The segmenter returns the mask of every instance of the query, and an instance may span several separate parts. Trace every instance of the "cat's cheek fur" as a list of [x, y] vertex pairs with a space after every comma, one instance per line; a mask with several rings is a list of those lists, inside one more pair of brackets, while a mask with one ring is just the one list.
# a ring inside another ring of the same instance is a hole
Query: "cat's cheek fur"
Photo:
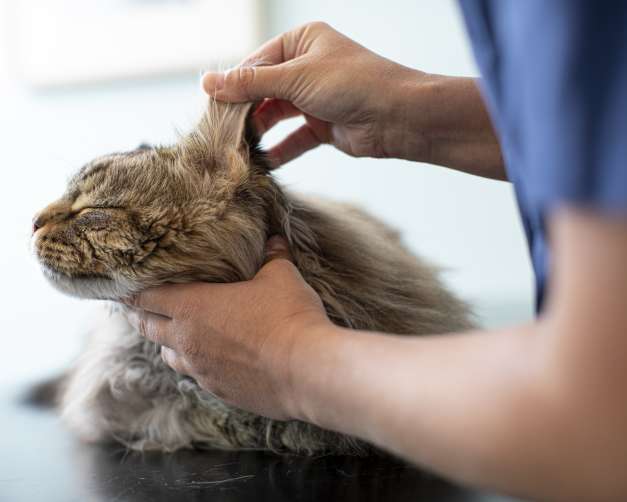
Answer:
[[79, 298], [90, 299], [113, 300], [120, 300], [129, 296], [135, 293], [140, 289], [136, 284], [121, 276], [116, 277], [111, 279], [107, 278], [69, 278], [58, 272], [51, 269], [46, 266], [41, 266], [45, 277], [54, 288], [65, 294]]

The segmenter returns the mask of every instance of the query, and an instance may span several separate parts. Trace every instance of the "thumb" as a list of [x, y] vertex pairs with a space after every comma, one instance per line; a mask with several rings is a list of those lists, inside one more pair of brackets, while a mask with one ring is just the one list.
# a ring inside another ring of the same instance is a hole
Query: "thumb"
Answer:
[[292, 277], [294, 273], [300, 275], [293, 262], [293, 258], [290, 253], [289, 246], [285, 238], [276, 235], [269, 238], [266, 245], [264, 262], [254, 278], [258, 279], [271, 278], [276, 281], [277, 274], [283, 277], [287, 277], [283, 274], [288, 274], [288, 277]]
[[290, 252], [288, 243], [285, 238], [276, 235], [269, 238], [266, 245], [265, 252], [265, 259], [264, 263], [277, 259], [284, 259], [293, 262], [293, 259]]
[[284, 71], [281, 65], [267, 66], [249, 66], [236, 67], [223, 73], [215, 73], [209, 72], [204, 74], [201, 81], [204, 91], [209, 95], [221, 101], [236, 102], [244, 102], [257, 101], [267, 98], [289, 99], [282, 90], [285, 87], [281, 84]]

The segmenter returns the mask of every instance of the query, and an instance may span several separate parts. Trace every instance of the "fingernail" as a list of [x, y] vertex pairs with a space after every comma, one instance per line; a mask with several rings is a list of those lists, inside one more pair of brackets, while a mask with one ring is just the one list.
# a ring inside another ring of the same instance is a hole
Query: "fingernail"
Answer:
[[202, 87], [206, 93], [212, 95], [224, 88], [225, 77], [225, 73], [205, 73], [202, 78]]
[[286, 240], [280, 236], [276, 235], [269, 238], [266, 245], [266, 253], [269, 254], [288, 251], [288, 246]]

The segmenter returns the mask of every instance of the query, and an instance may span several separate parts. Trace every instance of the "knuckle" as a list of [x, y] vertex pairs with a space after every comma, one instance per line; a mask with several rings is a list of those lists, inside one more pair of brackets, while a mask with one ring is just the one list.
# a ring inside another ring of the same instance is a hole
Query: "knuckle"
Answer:
[[279, 255], [269, 263], [277, 273], [283, 275], [287, 276], [292, 274], [295, 269], [294, 264], [285, 256]]
[[276, 281], [282, 284], [286, 284], [293, 281], [296, 269], [293, 263], [286, 258], [281, 257], [277, 257], [268, 262], [264, 267], [266, 273], [265, 278], [273, 282]]
[[312, 30], [319, 31], [327, 30], [331, 28], [331, 26], [327, 23], [323, 21], [314, 21], [309, 23], [308, 24], [307, 22], [306, 27]]
[[275, 274], [280, 273], [280, 271], [283, 267], [281, 263], [279, 262], [283, 261], [280, 258], [271, 256], [269, 261], [264, 265], [265, 270], [270, 273]]
[[249, 89], [253, 86], [255, 80], [256, 74], [256, 70], [254, 66], [247, 65], [238, 67], [237, 72], [238, 72], [237, 76], [239, 84], [244, 91], [248, 93]]
[[313, 34], [321, 32], [327, 30], [331, 28], [329, 24], [323, 21], [318, 20], [316, 21], [311, 21], [303, 24], [298, 27], [295, 31], [303, 35], [309, 33]]
[[147, 320], [144, 315], [139, 314], [139, 318], [138, 325], [138, 330], [141, 336], [146, 337], [148, 337], [148, 324]]

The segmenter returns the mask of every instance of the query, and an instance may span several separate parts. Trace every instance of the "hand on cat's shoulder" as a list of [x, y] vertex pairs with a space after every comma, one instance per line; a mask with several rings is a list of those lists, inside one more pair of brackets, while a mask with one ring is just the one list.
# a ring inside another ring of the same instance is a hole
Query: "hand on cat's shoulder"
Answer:
[[290, 369], [293, 349], [308, 331], [323, 325], [331, 325], [319, 296], [304, 280], [292, 262], [286, 242], [280, 238], [271, 238], [268, 242], [266, 261], [254, 278], [249, 281], [225, 284], [196, 283], [167, 285], [144, 291], [130, 300], [129, 322], [145, 337], [162, 346], [163, 360], [176, 371], [193, 377], [200, 385], [225, 401], [238, 407], [276, 419], [295, 418]]

